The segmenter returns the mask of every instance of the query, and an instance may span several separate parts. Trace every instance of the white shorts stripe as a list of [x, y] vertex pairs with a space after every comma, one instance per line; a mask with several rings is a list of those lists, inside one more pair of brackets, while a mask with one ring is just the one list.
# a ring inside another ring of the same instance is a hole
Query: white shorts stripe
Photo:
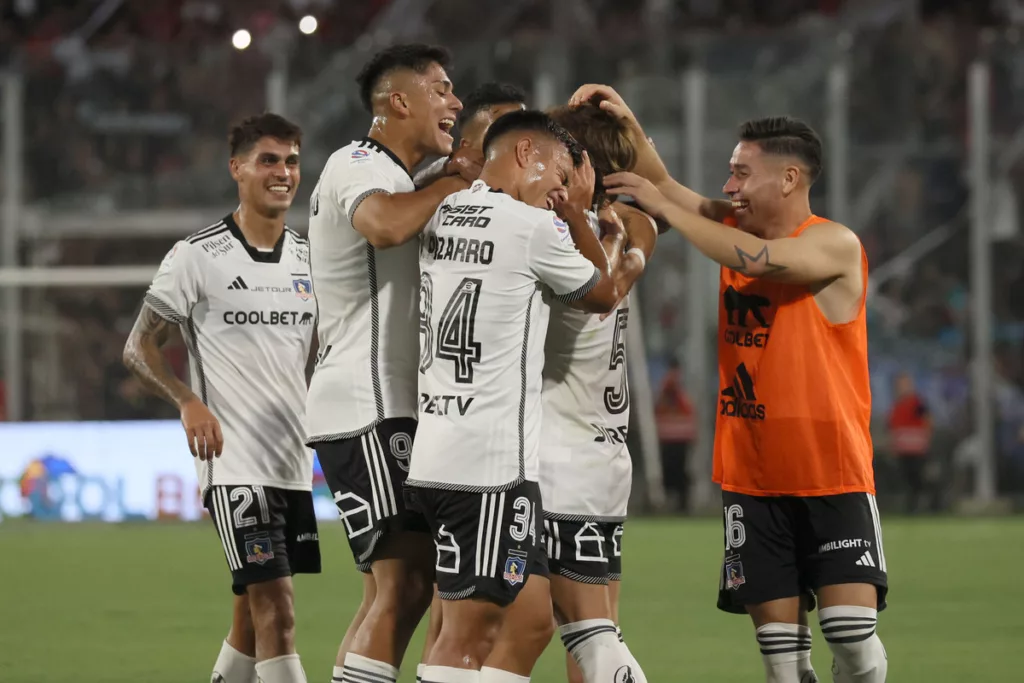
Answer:
[[555, 560], [561, 560], [561, 553], [560, 530], [558, 521], [553, 521], [554, 550]]
[[486, 516], [487, 494], [481, 495], [481, 506], [478, 524], [478, 534], [476, 546], [475, 561], [475, 575], [480, 576], [482, 572], [481, 564], [482, 552], [484, 541], [484, 529]]
[[381, 483], [387, 495], [387, 500], [390, 504], [390, 511], [389, 515], [397, 515], [398, 511], [396, 502], [394, 489], [388, 466], [386, 460], [386, 455], [378, 436], [376, 430], [370, 431], [371, 442], [375, 449], [384, 478]]
[[370, 452], [369, 442], [366, 433], [360, 437], [363, 454], [370, 482], [375, 517], [375, 521], [383, 518], [381, 507], [380, 494]]
[[877, 551], [879, 569], [886, 573], [886, 563], [885, 559], [880, 518], [877, 507], [875, 496], [871, 494], [866, 494], [868, 501], [875, 533], [875, 539]]
[[223, 524], [225, 515], [221, 505], [218, 489], [214, 488], [210, 490], [211, 501], [213, 508], [213, 518], [218, 535], [221, 540], [224, 553], [230, 570], [234, 571], [236, 568], [229, 547], [229, 543], [233, 543], [233, 537], [231, 537], [225, 532]]
[[485, 546], [481, 554], [482, 576], [492, 576], [493, 572], [489, 572], [489, 563], [492, 545], [496, 544], [495, 522], [496, 512], [495, 508], [496, 504], [496, 496], [492, 493], [484, 494], [488, 500], [485, 536]]
[[490, 576], [497, 577], [498, 559], [505, 502], [506, 492], [502, 491], [498, 499], [496, 507], [496, 512], [497, 522], [493, 539], [492, 558], [490, 572]]
[[222, 513], [222, 523], [225, 534], [224, 537], [227, 541], [227, 547], [226, 551], [229, 556], [229, 566], [235, 570], [241, 570], [242, 564], [234, 537], [234, 530], [231, 509], [227, 489], [223, 487], [219, 487], [214, 490], [219, 497]]

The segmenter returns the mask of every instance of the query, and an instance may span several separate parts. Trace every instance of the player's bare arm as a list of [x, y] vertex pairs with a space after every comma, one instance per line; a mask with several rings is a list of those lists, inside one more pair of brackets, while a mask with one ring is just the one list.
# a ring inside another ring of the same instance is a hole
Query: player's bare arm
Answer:
[[624, 230], [611, 230], [600, 240], [593, 234], [586, 211], [593, 201], [595, 174], [588, 155], [584, 151], [582, 164], [574, 171], [568, 187], [567, 199], [556, 208], [557, 213], [568, 224], [571, 236], [579, 252], [594, 264], [600, 273], [600, 280], [588, 294], [573, 304], [575, 308], [594, 313], [606, 313], [612, 310], [620, 298], [616, 276], [619, 267], [625, 238]]
[[586, 84], [577, 89], [570, 99], [570, 105], [577, 106], [586, 102], [592, 102], [624, 121], [630, 130], [637, 153], [637, 162], [633, 172], [650, 181], [664, 195], [684, 209], [718, 222], [723, 221], [732, 214], [731, 201], [707, 198], [681, 184], [671, 176], [650, 139], [644, 132], [636, 116], [617, 92], [608, 85], [596, 84]]
[[669, 223], [704, 254], [721, 265], [751, 277], [768, 279], [794, 284], [816, 285], [859, 273], [860, 261], [860, 242], [853, 232], [841, 224], [830, 222], [812, 226], [796, 237], [768, 240], [720, 224], [685, 210], [667, 198], [648, 181], [632, 173], [618, 173], [607, 177], [604, 181], [609, 192], [632, 196], [645, 210]]
[[[643, 273], [649, 260], [653, 256], [658, 234], [658, 227], [654, 220], [644, 212], [621, 202], [617, 202], [599, 212], [598, 217], [604, 233], [607, 222], [617, 220], [621, 222], [626, 239], [625, 250], [619, 261], [619, 266], [615, 275], [619, 292], [619, 300], [614, 308], [628, 295], [633, 286]], [[611, 312], [600, 315], [603, 321]]]
[[123, 354], [123, 363], [143, 384], [149, 391], [180, 409], [182, 423], [185, 430], [192, 455], [204, 460], [220, 456], [223, 450], [223, 438], [219, 422], [195, 393], [174, 375], [161, 350], [176, 328], [148, 305], [144, 304], [129, 336]]
[[414, 192], [392, 194], [381, 192], [369, 196], [360, 203], [352, 217], [352, 226], [376, 248], [383, 249], [402, 245], [420, 233], [443, 200], [451, 194], [469, 187], [469, 182], [457, 175], [442, 178], [422, 189]]

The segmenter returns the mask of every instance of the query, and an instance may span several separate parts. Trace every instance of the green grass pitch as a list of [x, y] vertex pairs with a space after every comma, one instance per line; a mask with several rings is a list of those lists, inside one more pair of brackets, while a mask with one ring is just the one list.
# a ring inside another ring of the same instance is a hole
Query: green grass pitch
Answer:
[[[80, 681], [92, 683], [205, 683], [230, 621], [229, 577], [219, 543], [210, 524], [56, 525], [7, 520], [0, 524], [0, 681], [14, 683]], [[1024, 680], [1024, 518], [999, 519], [891, 519], [883, 524], [891, 589], [889, 609], [881, 615], [879, 632], [889, 652], [889, 680], [896, 683]], [[718, 521], [686, 519], [634, 520], [626, 525], [622, 621], [627, 641], [652, 683], [698, 682], [715, 683], [763, 681], [760, 659], [748, 619], [717, 612], [714, 604], [722, 542]], [[359, 600], [359, 584], [339, 523], [321, 525], [324, 574], [297, 579], [298, 646], [310, 683], [329, 681], [336, 646]], [[563, 681], [563, 650], [555, 640], [537, 667], [532, 680], [542, 683]], [[831, 681], [829, 651], [816, 631], [813, 662], [823, 681]], [[401, 681], [412, 681], [422, 639], [414, 640]]]

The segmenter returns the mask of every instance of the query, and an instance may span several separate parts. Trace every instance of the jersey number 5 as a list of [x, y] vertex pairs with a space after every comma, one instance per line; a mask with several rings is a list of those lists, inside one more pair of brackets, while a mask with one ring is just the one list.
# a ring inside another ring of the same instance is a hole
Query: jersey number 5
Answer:
[[481, 360], [482, 351], [480, 343], [475, 340], [475, 321], [482, 284], [479, 278], [463, 278], [449, 299], [438, 321], [435, 347], [434, 339], [435, 335], [431, 323], [433, 284], [429, 273], [422, 273], [420, 287], [420, 325], [421, 345], [420, 372], [425, 372], [433, 363], [434, 357], [453, 362], [456, 382], [466, 384], [473, 383], [474, 365]]
[[625, 338], [628, 319], [628, 308], [616, 310], [614, 333], [612, 349], [609, 361], [609, 370], [615, 370], [621, 367], [621, 379], [618, 387], [612, 386], [604, 388], [604, 405], [609, 414], [621, 414], [629, 408], [629, 393], [626, 369]]

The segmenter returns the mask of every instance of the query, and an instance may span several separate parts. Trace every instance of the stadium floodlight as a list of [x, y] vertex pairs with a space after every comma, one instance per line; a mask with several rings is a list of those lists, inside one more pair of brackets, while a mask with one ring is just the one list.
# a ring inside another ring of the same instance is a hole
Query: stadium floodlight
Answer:
[[317, 19], [311, 15], [307, 15], [302, 17], [299, 23], [299, 30], [304, 34], [309, 35], [315, 32], [318, 27]]
[[232, 45], [238, 50], [244, 50], [251, 44], [252, 40], [250, 32], [244, 29], [239, 29], [232, 35]]

